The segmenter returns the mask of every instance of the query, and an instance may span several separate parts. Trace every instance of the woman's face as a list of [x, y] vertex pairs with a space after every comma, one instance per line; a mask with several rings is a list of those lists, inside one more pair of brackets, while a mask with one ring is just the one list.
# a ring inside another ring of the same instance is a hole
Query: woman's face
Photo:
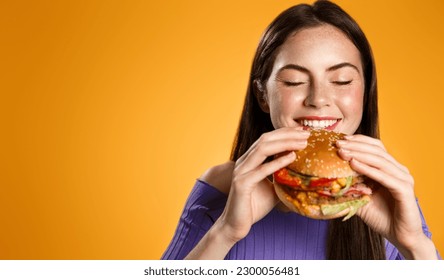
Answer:
[[356, 131], [361, 121], [363, 109], [364, 83], [363, 69], [359, 51], [349, 39], [338, 29], [330, 25], [324, 25], [316, 27], [304, 29], [292, 34], [278, 50], [271, 74], [266, 83], [265, 100], [265, 110], [269, 111], [274, 128], [287, 127], [322, 128], [350, 134]]

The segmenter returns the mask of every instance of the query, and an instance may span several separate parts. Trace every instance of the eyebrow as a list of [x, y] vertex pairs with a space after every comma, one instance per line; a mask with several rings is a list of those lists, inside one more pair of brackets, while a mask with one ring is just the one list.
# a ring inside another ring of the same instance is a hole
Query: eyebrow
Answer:
[[360, 72], [358, 68], [358, 67], [351, 63], [345, 62], [341, 63], [340, 63], [332, 66], [327, 69], [328, 72], [332, 71], [345, 67], [349, 67], [354, 68], [359, 74]]
[[309, 73], [310, 71], [306, 68], [302, 66], [295, 64], [288, 64], [282, 67], [278, 70], [278, 73], [283, 72], [281, 71], [289, 69], [293, 70], [297, 70], [305, 73]]
[[[359, 68], [353, 64], [348, 62], [344, 62], [342, 63], [336, 64], [328, 68], [327, 67], [327, 72], [335, 71], [335, 70], [346, 67], [350, 67], [354, 69], [359, 73], [360, 73]], [[278, 72], [279, 73], [286, 69], [297, 70], [306, 73], [310, 73], [310, 71], [306, 68], [300, 65], [294, 64], [287, 64], [279, 69]]]

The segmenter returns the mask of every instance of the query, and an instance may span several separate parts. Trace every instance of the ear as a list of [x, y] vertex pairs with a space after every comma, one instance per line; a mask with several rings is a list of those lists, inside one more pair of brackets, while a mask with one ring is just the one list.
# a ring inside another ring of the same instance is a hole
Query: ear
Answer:
[[268, 101], [268, 98], [266, 90], [261, 81], [257, 79], [256, 78], [253, 82], [254, 92], [260, 107], [263, 112], [268, 113], [270, 112]]

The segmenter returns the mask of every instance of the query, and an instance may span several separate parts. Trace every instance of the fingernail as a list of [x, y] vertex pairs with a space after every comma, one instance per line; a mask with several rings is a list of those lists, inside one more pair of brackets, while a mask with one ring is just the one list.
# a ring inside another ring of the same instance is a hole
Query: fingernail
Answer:
[[345, 134], [344, 139], [347, 139], [348, 140], [353, 138], [353, 135], [346, 135]]
[[340, 148], [339, 151], [344, 159], [348, 161], [350, 161], [352, 159], [351, 152], [349, 150], [342, 148]]
[[346, 145], [347, 143], [347, 141], [342, 140], [338, 140], [337, 139], [336, 144], [341, 147]]

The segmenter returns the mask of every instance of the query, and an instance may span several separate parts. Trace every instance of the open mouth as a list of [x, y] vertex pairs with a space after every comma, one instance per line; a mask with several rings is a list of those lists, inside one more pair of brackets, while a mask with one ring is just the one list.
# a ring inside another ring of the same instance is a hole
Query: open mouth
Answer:
[[300, 119], [299, 118], [298, 123], [304, 127], [304, 129], [321, 129], [332, 130], [337, 126], [341, 119], [332, 119], [318, 120]]

